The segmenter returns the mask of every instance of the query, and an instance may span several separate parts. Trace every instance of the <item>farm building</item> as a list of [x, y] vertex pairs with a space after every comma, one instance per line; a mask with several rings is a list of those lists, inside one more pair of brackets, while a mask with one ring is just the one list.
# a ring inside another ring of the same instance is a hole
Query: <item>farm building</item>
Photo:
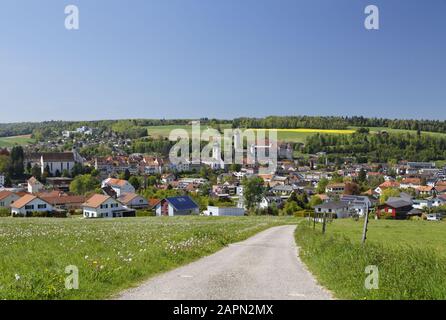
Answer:
[[167, 216], [184, 215], [199, 214], [199, 208], [197, 204], [188, 196], [180, 196], [178, 197], [172, 197], [166, 198], [160, 201], [155, 207], [156, 215], [159, 216]]
[[208, 206], [207, 210], [203, 212], [204, 215], [209, 216], [244, 216], [245, 212], [246, 211], [242, 208], [234, 207], [224, 207]]

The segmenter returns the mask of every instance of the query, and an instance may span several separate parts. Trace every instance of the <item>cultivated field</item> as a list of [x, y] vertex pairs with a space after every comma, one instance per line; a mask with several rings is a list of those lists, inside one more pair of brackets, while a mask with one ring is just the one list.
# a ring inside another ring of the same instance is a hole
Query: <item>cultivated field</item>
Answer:
[[[297, 222], [296, 218], [268, 217], [239, 217], [235, 218], [201, 217], [186, 217], [164, 218], [150, 217], [107, 220], [85, 220], [80, 218], [62, 219], [40, 219], [0, 218], [0, 299], [97, 299], [110, 297], [121, 290], [137, 284], [153, 275], [176, 267], [217, 251], [227, 244], [245, 239], [260, 231], [273, 226]], [[78, 266], [79, 272], [79, 290], [65, 290], [65, 268], [70, 265]]]
[[[313, 129], [307, 129], [303, 128], [297, 129], [276, 129], [278, 133], [278, 140], [281, 141], [286, 142], [305, 143], [308, 137], [317, 134], [331, 134], [329, 135], [352, 134], [359, 128], [355, 127], [344, 130]], [[169, 137], [170, 132], [175, 129], [185, 129], [191, 135], [191, 125], [185, 125], [181, 126], [173, 125], [169, 125], [167, 126], [151, 126], [147, 127], [149, 135], [155, 137]], [[416, 131], [406, 130], [392, 129], [381, 127], [373, 127], [369, 128], [371, 133], [376, 133], [382, 131], [386, 131], [390, 133], [405, 133], [416, 134]], [[438, 137], [446, 137], [446, 134], [442, 133], [428, 132], [422, 132], [422, 134], [430, 135]], [[222, 130], [232, 127], [229, 125], [220, 125]], [[202, 126], [201, 131], [205, 130], [207, 126]]]
[[24, 136], [4, 137], [0, 137], [0, 147], [12, 147], [15, 145], [26, 145], [34, 142], [34, 138], [33, 140], [30, 135], [24, 135]]
[[[320, 231], [320, 226], [314, 231], [305, 223], [301, 225], [296, 233], [296, 240], [302, 248], [301, 253], [302, 258], [309, 268], [324, 286], [333, 291], [336, 297], [347, 299], [446, 299], [446, 222], [410, 221], [392, 221], [388, 220], [370, 221], [367, 244], [363, 247], [360, 243], [363, 223], [347, 219], [341, 219], [329, 224], [327, 228], [327, 233], [324, 237]], [[364, 285], [367, 275], [364, 268], [371, 265], [377, 266], [379, 273], [379, 289], [367, 290]]]

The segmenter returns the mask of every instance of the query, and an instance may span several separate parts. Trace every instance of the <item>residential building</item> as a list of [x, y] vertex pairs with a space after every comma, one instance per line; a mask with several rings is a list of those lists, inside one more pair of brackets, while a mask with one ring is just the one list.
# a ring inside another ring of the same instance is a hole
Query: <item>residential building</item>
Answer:
[[345, 183], [331, 183], [327, 185], [326, 188], [325, 192], [331, 194], [343, 194], [345, 191]]
[[53, 208], [60, 210], [73, 210], [80, 209], [85, 201], [86, 200], [84, 196], [70, 195], [60, 192], [56, 195], [51, 193], [46, 195], [45, 194], [39, 195], [41, 199], [52, 205]]
[[102, 181], [101, 187], [103, 188], [108, 187], [112, 188], [114, 192], [115, 192], [117, 197], [119, 197], [124, 193], [135, 193], [136, 191], [134, 187], [126, 180], [111, 178], [109, 178]]
[[83, 209], [83, 216], [86, 218], [105, 218], [128, 217], [133, 217], [136, 215], [135, 211], [123, 206], [120, 202], [113, 198], [109, 196], [105, 195], [96, 194], [91, 197], [82, 205]]
[[324, 215], [324, 213], [327, 217], [338, 218], [345, 218], [350, 216], [351, 214], [349, 210], [349, 207], [348, 202], [340, 201], [331, 201], [324, 203], [315, 207], [315, 214], [320, 215]]
[[0, 208], [10, 208], [12, 204], [20, 198], [20, 196], [10, 191], [4, 190], [2, 191], [0, 191]]
[[190, 215], [199, 213], [199, 208], [197, 204], [188, 196], [180, 196], [178, 197], [172, 197], [166, 198], [160, 201], [155, 207], [155, 211], [157, 216], [161, 216]]
[[34, 177], [31, 177], [27, 182], [27, 187], [28, 193], [32, 194], [36, 194], [40, 192], [44, 189], [44, 185]]
[[259, 204], [259, 208], [261, 209], [265, 209], [272, 206], [274, 204], [275, 204], [277, 208], [281, 208], [283, 206], [284, 202], [283, 198], [279, 196], [264, 196]]
[[363, 216], [368, 212], [369, 212], [372, 207], [372, 203], [368, 197], [366, 196], [347, 195], [343, 195], [342, 197], [341, 195], [340, 201], [349, 203], [348, 204], [349, 213], [350, 212], [354, 212], [358, 214], [359, 216]]
[[122, 193], [117, 199], [118, 201], [124, 205], [129, 208], [136, 209], [147, 209], [149, 208], [149, 204], [148, 200], [141, 196], [135, 193]]
[[35, 212], [51, 212], [54, 210], [53, 206], [44, 200], [34, 195], [26, 194], [11, 204], [11, 212], [13, 216], [27, 216], [31, 215]]

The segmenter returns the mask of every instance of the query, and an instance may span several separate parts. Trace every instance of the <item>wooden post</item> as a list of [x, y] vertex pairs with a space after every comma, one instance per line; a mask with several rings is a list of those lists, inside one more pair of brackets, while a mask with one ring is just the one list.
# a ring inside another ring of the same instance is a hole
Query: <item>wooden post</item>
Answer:
[[367, 237], [368, 226], [369, 212], [368, 207], [365, 214], [364, 226], [363, 229], [362, 240], [362, 244], [365, 244]]
[[313, 230], [315, 230], [316, 220], [316, 211], [313, 216]]
[[326, 230], [326, 221], [327, 219], [325, 211], [323, 214], [323, 220], [322, 233], [325, 234]]

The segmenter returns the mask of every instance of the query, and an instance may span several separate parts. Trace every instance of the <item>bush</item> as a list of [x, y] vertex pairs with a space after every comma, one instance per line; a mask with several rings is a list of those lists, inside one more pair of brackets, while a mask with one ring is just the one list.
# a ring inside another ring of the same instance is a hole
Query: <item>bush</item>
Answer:
[[7, 217], [11, 216], [10, 210], [7, 208], [0, 208], [0, 217]]
[[[32, 212], [27, 214], [26, 217], [29, 218], [33, 217], [34, 218], [67, 218], [67, 212], [53, 211], [34, 211]], [[14, 217], [24, 217], [21, 215], [17, 215]]]
[[136, 210], [136, 217], [148, 217], [155, 216], [155, 214], [154, 210]]

